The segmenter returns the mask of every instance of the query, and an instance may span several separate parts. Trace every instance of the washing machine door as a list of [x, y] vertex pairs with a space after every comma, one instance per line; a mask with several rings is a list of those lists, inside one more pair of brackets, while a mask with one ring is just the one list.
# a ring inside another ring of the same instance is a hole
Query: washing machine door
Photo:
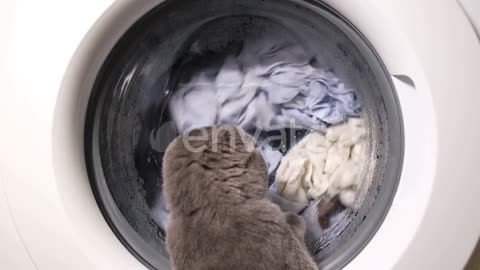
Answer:
[[[169, 213], [162, 199], [162, 160], [166, 147], [183, 128], [179, 119], [183, 117], [189, 122], [206, 121], [204, 117], [196, 120], [195, 113], [207, 115], [206, 107], [180, 112], [180, 116], [175, 114], [178, 93], [184, 93], [189, 83], [195, 85], [198, 80], [208, 84], [209, 78], [219, 78], [229, 62], [236, 62], [247, 75], [252, 70], [288, 65], [316, 69], [319, 74], [328, 74], [321, 83], [338, 85], [346, 89], [356, 89], [345, 93], [363, 108], [354, 114], [366, 123], [369, 142], [362, 153], [366, 166], [361, 177], [366, 179], [358, 192], [366, 194], [353, 210], [340, 207], [324, 233], [312, 232], [320, 229], [315, 212], [315, 225], [309, 228], [312, 233], [306, 239], [307, 245], [322, 269], [339, 269], [353, 259], [370, 240], [382, 222], [389, 208], [398, 183], [403, 156], [403, 133], [400, 111], [391, 78], [375, 51], [357, 30], [327, 5], [287, 1], [172, 1], [162, 3], [145, 15], [125, 33], [109, 54], [95, 80], [87, 111], [85, 140], [86, 160], [90, 179], [97, 199], [107, 221], [117, 235], [130, 251], [149, 267], [162, 270], [168, 257], [165, 247], [165, 229]], [[275, 71], [258, 76], [275, 81]], [[313, 126], [306, 124], [297, 130], [296, 136]], [[242, 124], [233, 117], [222, 123]], [[245, 127], [253, 135], [262, 128]], [[269, 92], [263, 82], [256, 91]], [[228, 90], [217, 86], [217, 96]], [[268, 135], [274, 130], [270, 129], [263, 132]], [[267, 95], [274, 96], [276, 88]], [[282, 140], [281, 145], [291, 144]], [[196, 100], [190, 106], [197, 106]]]
[[[2, 107], [12, 114], [1, 116], [10, 130], [1, 141], [5, 154], [0, 161], [8, 201], [19, 235], [38, 269], [106, 269], [113, 268], [146, 269], [169, 269], [168, 257], [164, 243], [164, 218], [156, 215], [157, 195], [161, 193], [161, 168], [162, 148], [175, 133], [163, 125], [169, 118], [162, 113], [168, 105], [168, 96], [176, 90], [175, 74], [188, 48], [213, 38], [220, 46], [226, 47], [225, 29], [239, 29], [239, 41], [263, 24], [266, 37], [287, 25], [306, 48], [314, 52], [322, 67], [332, 67], [339, 78], [357, 91], [369, 129], [371, 168], [366, 175], [368, 180], [365, 197], [358, 209], [345, 212], [343, 227], [325, 239], [316, 239], [310, 248], [320, 266], [327, 269], [458, 269], [463, 266], [479, 234], [480, 218], [473, 208], [477, 201], [474, 191], [478, 184], [473, 176], [475, 155], [474, 140], [480, 131], [472, 126], [476, 99], [474, 70], [478, 70], [480, 51], [477, 38], [457, 2], [447, 1], [436, 6], [438, 13], [430, 13], [428, 4], [403, 1], [338, 2], [292, 1], [178, 1], [86, 1], [72, 6], [60, 2], [34, 9], [20, 0], [14, 9], [15, 21], [8, 36], [7, 60], [2, 67], [12, 67], [6, 86], [20, 91], [1, 91]], [[432, 239], [441, 238], [447, 245], [432, 244]], [[448, 12], [452, 19], [447, 26], [442, 16]], [[32, 45], [33, 38], [52, 42]], [[451, 88], [460, 102], [451, 102]], [[437, 259], [444, 254], [450, 254], [447, 262]], [[438, 64], [438, 55], [442, 55], [445, 65]], [[459, 218], [444, 218], [446, 212]], [[53, 13], [53, 5], [64, 12]], [[444, 43], [444, 35], [453, 37]], [[431, 14], [426, 22], [423, 14]], [[455, 204], [446, 199], [455, 198]]]

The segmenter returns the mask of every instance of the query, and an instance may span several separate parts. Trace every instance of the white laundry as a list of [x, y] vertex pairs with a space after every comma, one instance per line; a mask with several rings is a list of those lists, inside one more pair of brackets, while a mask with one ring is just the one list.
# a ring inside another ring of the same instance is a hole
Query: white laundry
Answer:
[[[217, 109], [212, 100], [215, 100], [216, 91], [215, 90], [214, 83], [202, 74], [193, 79], [188, 85], [183, 85], [169, 101], [169, 108], [171, 113], [172, 119], [175, 123], [178, 131], [185, 131], [192, 128], [208, 126], [212, 125], [215, 121], [217, 113]], [[188, 109], [184, 107], [188, 105]]]
[[267, 167], [267, 171], [269, 175], [274, 172], [283, 156], [281, 152], [279, 150], [275, 150], [265, 142], [264, 142], [258, 146], [258, 149], [262, 155], [262, 156], [265, 161]]
[[150, 211], [152, 219], [164, 230], [166, 230], [168, 222], [169, 222], [170, 218], [170, 214], [166, 206], [165, 199], [162, 193], [161, 195], [157, 197], [154, 203], [151, 208], [151, 211]]
[[327, 128], [325, 136], [318, 132], [312, 132], [304, 138], [295, 146], [282, 159], [275, 178], [276, 189], [278, 193], [288, 200], [305, 203], [310, 199], [323, 199], [327, 201], [338, 195], [343, 205], [350, 208], [354, 208], [358, 190], [361, 183], [360, 175], [363, 161], [362, 156], [366, 143], [366, 131], [364, 123], [360, 118], [350, 118], [345, 123]]
[[319, 239], [321, 239], [325, 232], [319, 225], [318, 205], [319, 201], [315, 202], [312, 202], [305, 210], [301, 215], [304, 218], [306, 226], [305, 237], [305, 242], [307, 246], [311, 246], [315, 244]]
[[311, 63], [314, 59], [301, 52], [302, 46], [285, 41], [264, 39], [245, 40], [243, 49], [238, 56], [228, 55], [216, 74], [211, 69], [205, 70], [199, 70], [185, 83], [178, 85], [169, 105], [170, 112], [179, 132], [184, 132], [192, 128], [225, 124], [237, 124], [246, 129], [258, 128], [266, 130], [289, 127], [304, 128], [318, 130], [322, 130], [329, 124], [338, 124], [350, 116], [358, 116], [360, 105], [353, 90], [348, 88], [337, 78], [333, 72], [314, 67]]
[[[178, 132], [183, 133], [195, 128], [226, 124], [236, 124], [248, 131], [259, 129], [266, 131], [287, 128], [297, 128], [317, 130], [325, 130], [327, 126], [337, 124], [352, 116], [357, 116], [360, 110], [360, 104], [354, 91], [350, 89], [332, 72], [313, 66], [314, 56], [310, 54], [299, 44], [294, 43], [290, 40], [273, 35], [248, 39], [244, 41], [241, 51], [236, 55], [221, 56], [221, 64], [215, 67], [210, 66], [190, 73], [192, 78], [181, 78], [169, 102], [169, 110]], [[274, 172], [282, 155], [279, 151], [273, 151], [268, 145], [258, 147], [266, 161], [270, 173]], [[198, 56], [200, 52], [195, 52], [192, 57]]]

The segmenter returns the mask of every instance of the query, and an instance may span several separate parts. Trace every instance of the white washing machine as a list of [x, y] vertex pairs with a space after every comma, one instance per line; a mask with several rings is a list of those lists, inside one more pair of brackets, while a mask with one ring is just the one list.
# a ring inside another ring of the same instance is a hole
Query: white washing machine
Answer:
[[[480, 129], [477, 125], [480, 105], [480, 93], [477, 81], [480, 73], [480, 2], [473, 0], [371, 0], [365, 1], [305, 0], [219, 1], [155, 0], [7, 1], [0, 2], [1, 56], [0, 122], [2, 126], [0, 138], [0, 268], [5, 270], [98, 269], [169, 269], [163, 244], [164, 234], [144, 210], [149, 194], [134, 188], [153, 184], [128, 170], [128, 161], [138, 167], [138, 155], [144, 155], [137, 141], [152, 141], [148, 134], [141, 133], [145, 115], [157, 115], [146, 104], [155, 98], [144, 93], [166, 82], [162, 69], [172, 64], [182, 45], [200, 21], [218, 16], [269, 16], [283, 22], [310, 24], [300, 34], [324, 37], [327, 63], [333, 56], [346, 60], [336, 68], [340, 73], [355, 74], [351, 80], [374, 90], [365, 91], [370, 103], [380, 108], [369, 116], [377, 125], [378, 160], [372, 194], [365, 207], [352, 215], [352, 224], [338, 235], [339, 239], [328, 243], [316, 258], [324, 269], [447, 269], [463, 269], [480, 235], [480, 206], [478, 167]], [[152, 74], [156, 74], [155, 81], [143, 79]], [[152, 55], [162, 56], [152, 60]]]

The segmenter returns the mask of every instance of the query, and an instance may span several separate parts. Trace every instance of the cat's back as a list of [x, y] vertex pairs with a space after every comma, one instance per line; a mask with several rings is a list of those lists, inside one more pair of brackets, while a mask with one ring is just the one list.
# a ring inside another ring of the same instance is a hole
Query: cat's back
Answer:
[[187, 218], [183, 217], [173, 218], [166, 236], [171, 238], [169, 243], [174, 243], [169, 248], [176, 269], [196, 269], [200, 270], [207, 269], [243, 270], [248, 269], [256, 270], [269, 269], [311, 269], [303, 267], [295, 268], [290, 265], [292, 261], [296, 261], [304, 255], [298, 241], [284, 220], [278, 208], [266, 201], [260, 200], [245, 203], [236, 207], [231, 207], [228, 211], [204, 209]]

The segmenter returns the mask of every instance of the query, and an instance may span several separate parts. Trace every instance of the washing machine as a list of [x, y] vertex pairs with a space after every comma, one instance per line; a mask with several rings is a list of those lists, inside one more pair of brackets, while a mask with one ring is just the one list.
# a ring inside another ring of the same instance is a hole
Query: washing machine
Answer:
[[7, 0], [0, 3], [1, 40], [0, 137], [0, 268], [5, 270], [100, 269], [169, 269], [163, 220], [154, 211], [161, 185], [162, 138], [173, 135], [160, 128], [168, 96], [175, 87], [174, 75], [184, 51], [203, 43], [225, 47], [225, 36], [245, 35], [246, 29], [260, 29], [258, 35], [268, 36], [270, 32], [284, 33], [278, 25], [286, 25], [304, 46], [311, 48], [321, 63], [331, 68], [348, 84], [358, 89], [365, 109], [362, 113], [370, 127], [371, 151], [366, 194], [359, 209], [347, 212], [345, 225], [332, 232], [332, 236], [317, 240], [312, 252], [321, 269], [396, 269], [463, 269], [480, 236], [480, 206], [478, 167], [480, 129], [477, 125], [480, 105], [479, 77], [480, 67], [480, 2], [473, 0], [366, 0], [362, 1], [346, 0], [127, 0], [41, 1]]

